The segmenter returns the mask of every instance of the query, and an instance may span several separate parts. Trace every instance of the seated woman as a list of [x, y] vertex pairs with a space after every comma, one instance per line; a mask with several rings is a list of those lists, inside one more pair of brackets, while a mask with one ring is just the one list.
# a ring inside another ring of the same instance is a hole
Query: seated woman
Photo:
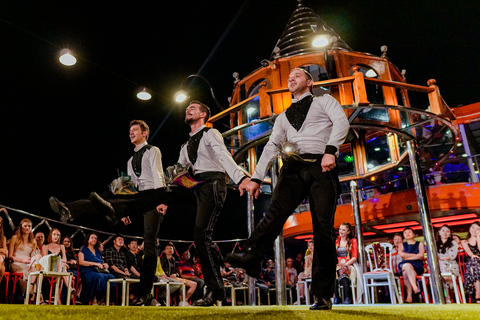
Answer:
[[[11, 272], [23, 274], [23, 278], [20, 282], [20, 288], [23, 295], [26, 292], [27, 280], [29, 273], [40, 268], [39, 261], [41, 257], [41, 254], [37, 247], [32, 230], [32, 222], [28, 219], [23, 219], [16, 230], [9, 243], [9, 257], [11, 261], [10, 266]], [[33, 293], [33, 284], [37, 277], [32, 277], [32, 286], [29, 291]], [[32, 294], [30, 301], [34, 301], [34, 295]]]
[[68, 236], [64, 236], [61, 242], [65, 248], [66, 264], [67, 271], [73, 274], [74, 278], [78, 276], [78, 263], [75, 252], [74, 252], [71, 238]]
[[82, 291], [81, 296], [83, 304], [88, 304], [89, 301], [92, 301], [92, 305], [103, 304], [109, 279], [113, 279], [115, 277], [108, 272], [108, 264], [103, 262], [101, 253], [99, 249], [100, 243], [97, 239], [97, 233], [89, 233], [84, 240], [84, 246], [82, 246], [78, 254], [78, 260], [80, 267], [80, 272], [82, 284]]
[[403, 242], [403, 238], [401, 234], [399, 233], [395, 233], [393, 239], [393, 248], [390, 256], [392, 260], [392, 266], [395, 277], [400, 275], [399, 269], [399, 265], [402, 260], [398, 253], [399, 247], [402, 242]]
[[[459, 266], [456, 260], [458, 252], [458, 246], [457, 242], [453, 240], [451, 230], [447, 225], [443, 225], [439, 230], [436, 236], [436, 242], [438, 253], [438, 257], [441, 273], [451, 273], [458, 277], [460, 277]], [[451, 303], [450, 293], [447, 287], [454, 285], [451, 281], [451, 277], [447, 277], [445, 285], [447, 286], [446, 290], [447, 298], [447, 303]]]
[[[47, 238], [48, 244], [42, 247], [42, 257], [50, 254], [54, 254], [59, 255], [61, 259], [61, 263], [60, 270], [56, 270], [59, 272], [66, 272], [66, 260], [65, 247], [60, 243], [61, 235], [60, 230], [56, 228], [51, 229]], [[67, 287], [69, 285], [68, 281], [69, 281], [68, 277], [62, 277], [63, 281], [60, 287], [60, 293], [64, 283]], [[59, 291], [55, 294], [57, 295], [58, 303], [61, 304], [61, 300], [59, 298]]]
[[334, 302], [336, 304], [342, 303], [338, 289], [339, 285], [343, 285], [345, 298], [342, 304], [350, 304], [353, 302], [352, 298], [351, 281], [356, 279], [356, 271], [353, 265], [358, 260], [358, 246], [357, 241], [354, 237], [353, 229], [350, 223], [342, 223], [339, 228], [339, 235], [336, 241], [336, 249], [338, 262], [337, 265], [337, 278], [334, 290], [335, 295]]
[[421, 292], [416, 283], [416, 275], [423, 275], [424, 269], [423, 260], [425, 251], [423, 242], [419, 242], [414, 239], [415, 235], [412, 229], [407, 227], [403, 230], [403, 234], [405, 241], [399, 247], [399, 256], [403, 259], [399, 266], [401, 274], [404, 278], [404, 282], [407, 290], [407, 297], [405, 302], [412, 303], [413, 299], [412, 293], [414, 293], [418, 300], [421, 300]]
[[462, 240], [462, 245], [468, 257], [466, 257], [466, 261], [464, 278], [465, 292], [470, 295], [475, 295], [474, 301], [477, 303], [480, 303], [480, 222], [474, 222], [469, 229], [468, 236], [467, 240]]
[[2, 281], [5, 271], [5, 259], [8, 255], [8, 252], [6, 238], [4, 235], [3, 220], [0, 216], [0, 282]]
[[299, 273], [298, 278], [298, 295], [303, 305], [303, 301], [305, 298], [305, 289], [303, 281], [305, 281], [305, 279], [311, 278], [312, 270], [313, 257], [314, 247], [314, 241], [313, 239], [308, 241], [306, 254], [305, 255], [305, 266], [304, 271]]

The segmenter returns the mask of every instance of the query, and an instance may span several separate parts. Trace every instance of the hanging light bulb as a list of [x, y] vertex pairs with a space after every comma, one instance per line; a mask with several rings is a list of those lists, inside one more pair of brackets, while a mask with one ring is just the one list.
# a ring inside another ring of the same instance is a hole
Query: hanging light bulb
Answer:
[[187, 92], [183, 90], [180, 90], [176, 92], [174, 96], [175, 101], [179, 103], [183, 102], [188, 98], [188, 94]]
[[77, 60], [68, 49], [63, 49], [62, 51], [61, 49], [59, 60], [63, 65], [68, 66], [72, 66], [76, 64]]
[[137, 97], [138, 99], [146, 101], [146, 100], [150, 100], [152, 96], [151, 95], [144, 86], [143, 90], [137, 93]]

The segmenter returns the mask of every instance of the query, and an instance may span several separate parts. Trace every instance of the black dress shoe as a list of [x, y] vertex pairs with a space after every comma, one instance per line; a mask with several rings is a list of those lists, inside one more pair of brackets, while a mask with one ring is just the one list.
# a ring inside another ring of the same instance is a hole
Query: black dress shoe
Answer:
[[114, 225], [118, 222], [115, 211], [112, 205], [101, 197], [95, 192], [91, 192], [90, 196], [90, 200], [95, 208], [95, 209], [104, 214], [105, 214], [106, 218], [110, 225]]
[[64, 223], [68, 223], [73, 221], [73, 219], [67, 206], [56, 198], [52, 196], [49, 200], [49, 203], [53, 211], [59, 215], [60, 216], [60, 220]]
[[415, 301], [419, 303], [423, 303], [424, 302], [423, 299], [422, 293], [421, 291], [417, 291], [419, 292], [415, 293]]
[[229, 263], [234, 267], [243, 268], [247, 274], [252, 277], [256, 278], [260, 278], [261, 270], [261, 265], [260, 258], [257, 254], [252, 251], [247, 251], [243, 253], [230, 253], [226, 255], [225, 261]]
[[330, 310], [332, 307], [332, 303], [330, 299], [322, 298], [315, 298], [315, 302], [314, 303], [310, 308], [310, 310]]
[[215, 292], [213, 291], [208, 291], [201, 299], [197, 300], [192, 304], [195, 306], [213, 306], [216, 302], [217, 301], [221, 301], [225, 299], [225, 292], [223, 289]]

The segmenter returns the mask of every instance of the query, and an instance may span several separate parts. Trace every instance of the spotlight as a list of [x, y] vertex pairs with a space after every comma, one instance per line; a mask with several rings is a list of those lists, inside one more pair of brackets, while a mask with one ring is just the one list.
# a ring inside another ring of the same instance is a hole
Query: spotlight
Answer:
[[143, 90], [137, 93], [137, 97], [138, 99], [146, 101], [146, 100], [150, 100], [152, 96], [151, 95], [147, 90], [146, 88], [143, 88]]
[[75, 65], [77, 61], [75, 57], [71, 54], [70, 50], [66, 49], [62, 49], [64, 50], [61, 50], [59, 60], [63, 65], [67, 66], [71, 66]]

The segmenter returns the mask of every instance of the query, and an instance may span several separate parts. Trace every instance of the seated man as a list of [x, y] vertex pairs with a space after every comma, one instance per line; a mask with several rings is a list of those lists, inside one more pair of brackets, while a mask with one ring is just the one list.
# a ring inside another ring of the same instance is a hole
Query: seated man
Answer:
[[[169, 243], [165, 247], [163, 254], [160, 258], [161, 266], [164, 271], [166, 276], [178, 281], [184, 282], [187, 288], [188, 288], [186, 293], [185, 300], [187, 300], [192, 296], [195, 291], [197, 287], [197, 283], [193, 281], [185, 279], [180, 278], [180, 274], [177, 266], [175, 258], [173, 257], [174, 249], [173, 244]], [[184, 305], [182, 300], [179, 306], [189, 306], [188, 301]]]
[[193, 266], [190, 262], [190, 253], [188, 249], [182, 253], [181, 260], [177, 264], [180, 275], [181, 278], [190, 280], [196, 282], [197, 286], [195, 293], [191, 296], [193, 300], [198, 300], [203, 296], [203, 292], [205, 284], [204, 280], [200, 278], [195, 275], [195, 270]]
[[110, 273], [116, 278], [130, 277], [129, 269], [127, 263], [127, 259], [123, 250], [124, 246], [124, 240], [123, 236], [119, 235], [115, 235], [113, 239], [113, 247], [108, 248], [105, 252], [106, 262], [110, 267], [109, 268]]
[[131, 275], [130, 278], [140, 279], [140, 272], [143, 261], [141, 256], [138, 252], [138, 244], [137, 239], [130, 239], [127, 246], [128, 246], [128, 252], [126, 252], [127, 266], [129, 271]]
[[465, 164], [460, 162], [456, 154], [450, 154], [450, 163], [445, 164], [443, 169], [444, 175], [448, 183], [463, 182], [469, 182], [469, 167]]

